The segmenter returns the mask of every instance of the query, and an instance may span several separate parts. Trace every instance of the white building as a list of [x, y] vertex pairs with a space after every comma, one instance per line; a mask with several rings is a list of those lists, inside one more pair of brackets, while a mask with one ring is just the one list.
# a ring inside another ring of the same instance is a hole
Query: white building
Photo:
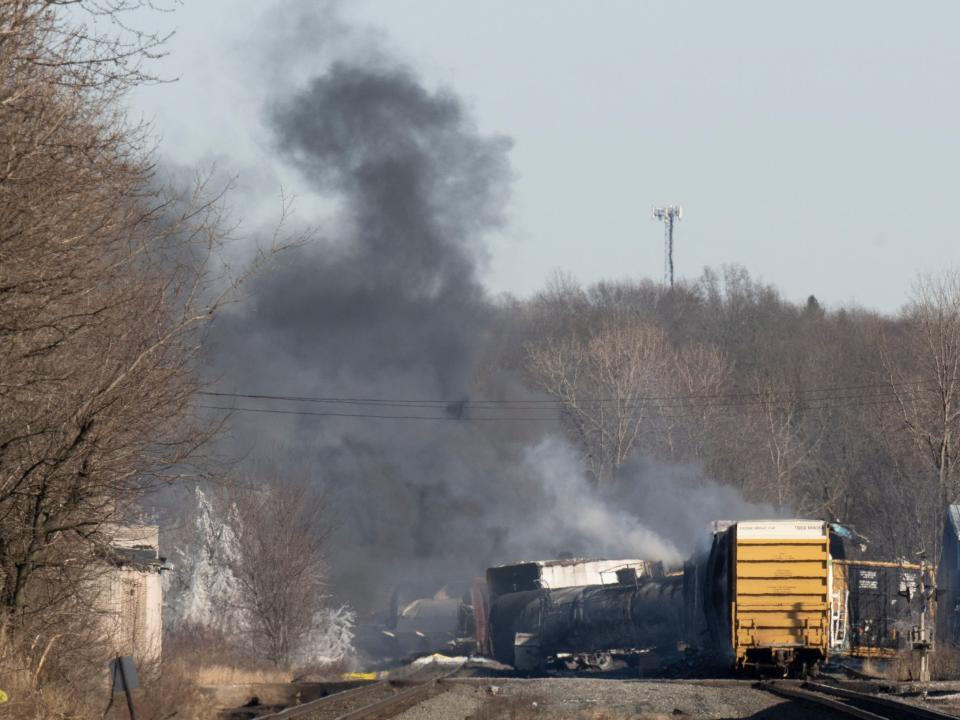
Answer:
[[162, 632], [162, 593], [161, 572], [168, 567], [159, 555], [159, 531], [157, 526], [128, 526], [112, 528], [113, 541], [106, 558], [112, 567], [105, 577], [103, 606], [106, 630], [115, 655], [133, 655], [138, 663], [160, 659]]

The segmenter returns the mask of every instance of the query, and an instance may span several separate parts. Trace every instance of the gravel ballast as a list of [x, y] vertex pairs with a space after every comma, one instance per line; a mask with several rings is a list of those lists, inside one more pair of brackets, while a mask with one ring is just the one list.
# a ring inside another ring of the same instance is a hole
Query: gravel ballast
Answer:
[[696, 718], [700, 720], [725, 720], [729, 718], [776, 718], [780, 720], [805, 720], [813, 716], [829, 720], [837, 716], [801, 703], [791, 702], [752, 687], [749, 682], [725, 681], [710, 683], [675, 681], [587, 679], [572, 678], [500, 679], [482, 679], [447, 680], [448, 690], [395, 717], [401, 720], [532, 720], [536, 717], [560, 720], [651, 720], [665, 718]]

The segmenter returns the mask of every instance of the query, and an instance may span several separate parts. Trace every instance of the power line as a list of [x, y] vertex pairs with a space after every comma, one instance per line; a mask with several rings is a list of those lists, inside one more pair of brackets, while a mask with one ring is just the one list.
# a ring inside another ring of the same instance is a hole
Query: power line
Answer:
[[[299, 410], [288, 410], [272, 408], [254, 408], [234, 406], [196, 405], [197, 408], [234, 412], [303, 416], [418, 421], [487, 422], [556, 422], [560, 420], [560, 415], [543, 415], [534, 417], [514, 416], [473, 416], [469, 415], [457, 416], [385, 415], [369, 413], [348, 413]], [[863, 407], [893, 404], [894, 399], [887, 399], [867, 401], [837, 402], [814, 406], [810, 409], [822, 409], [828, 407]], [[766, 409], [760, 406], [719, 406], [717, 414], [747, 414], [761, 412]], [[685, 416], [685, 412], [661, 413], [660, 417], [668, 418]]]
[[203, 405], [197, 405], [193, 407], [207, 409], [256, 413], [308, 416], [354, 418], [406, 420], [437, 421], [463, 421], [467, 422], [480, 421], [534, 421], [555, 420], [559, 418], [542, 417], [519, 417], [515, 416], [493, 417], [477, 417], [467, 416], [459, 417], [454, 415], [438, 416], [398, 415], [385, 415], [361, 413], [322, 412], [316, 411], [276, 409], [272, 408], [257, 408]]
[[[465, 414], [468, 410], [490, 411], [497, 410], [502, 412], [523, 411], [554, 413], [572, 409], [575, 405], [566, 401], [557, 401], [553, 404], [534, 407], [483, 407], [473, 408], [471, 404], [460, 405], [443, 416], [431, 416], [383, 415], [372, 413], [353, 413], [330, 411], [303, 411], [272, 408], [250, 408], [239, 406], [215, 406], [197, 405], [211, 409], [234, 410], [257, 412], [271, 412], [336, 417], [357, 417], [410, 419], [529, 420], [554, 419], [554, 415], [543, 415], [528, 417], [513, 415], [488, 416]], [[780, 399], [756, 398], [751, 400], [741, 400], [732, 402], [682, 403], [648, 402], [644, 403], [623, 400], [624, 409], [649, 409], [662, 412], [674, 410], [678, 412], [717, 409], [758, 409], [783, 406], [795, 401], [789, 398]], [[812, 409], [845, 404], [845, 401], [882, 400], [886, 403], [897, 401], [896, 396], [886, 393], [878, 396], [864, 395], [840, 395], [809, 399], [803, 402], [804, 407]], [[445, 410], [444, 406], [404, 405], [403, 410]], [[384, 408], [396, 407], [389, 404], [367, 405], [367, 407]], [[596, 407], [597, 403], [578, 403], [579, 407]]]
[[[480, 415], [468, 414], [463, 406], [458, 407], [456, 412], [443, 415], [407, 415], [326, 411], [294, 410], [278, 408], [255, 408], [239, 406], [199, 405], [194, 407], [221, 411], [323, 417], [377, 419], [411, 421], [441, 421], [486, 422], [511, 421], [538, 422], [544, 421], [553, 422], [560, 420], [560, 411], [570, 411], [570, 406], [562, 401], [556, 401], [558, 405], [525, 409], [551, 413], [546, 415], [528, 416], [506, 415]], [[653, 404], [650, 410], [658, 413], [661, 418], [683, 417], [691, 412], [709, 410], [718, 414], [747, 414], [767, 411], [793, 401], [792, 399], [776, 401], [760, 398], [748, 401], [702, 404]], [[807, 399], [802, 407], [806, 410], [814, 410], [841, 407], [863, 407], [889, 405], [899, 402], [899, 396], [888, 392], [877, 395], [846, 394]], [[436, 407], [422, 407], [417, 409], [439, 409]], [[503, 411], [519, 408], [498, 408]], [[233, 396], [243, 398], [248, 396], [239, 394]], [[270, 396], [273, 400], [281, 396]]]
[[[939, 382], [936, 380], [914, 380], [908, 381], [800, 389], [794, 390], [781, 388], [768, 392], [756, 391], [729, 393], [675, 395], [657, 395], [613, 398], [577, 398], [576, 403], [580, 405], [615, 403], [655, 403], [663, 406], [696, 404], [686, 401], [718, 401], [698, 404], [701, 406], [749, 404], [753, 403], [763, 405], [787, 402], [858, 398], [867, 396], [856, 392], [863, 390], [881, 390], [883, 395], [896, 395], [896, 388], [920, 387]], [[201, 396], [306, 403], [428, 409], [443, 409], [484, 408], [533, 410], [568, 406], [570, 401], [555, 398], [547, 399], [409, 399], [287, 395], [210, 391], [199, 391]], [[824, 397], [807, 397], [822, 393]]]

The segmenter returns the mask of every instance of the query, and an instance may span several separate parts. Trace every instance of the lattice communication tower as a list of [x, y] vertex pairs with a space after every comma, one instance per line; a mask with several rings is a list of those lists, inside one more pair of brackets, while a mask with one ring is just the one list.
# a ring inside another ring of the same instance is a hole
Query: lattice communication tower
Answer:
[[665, 206], [652, 209], [652, 214], [654, 219], [665, 222], [665, 255], [664, 276], [672, 288], [674, 284], [674, 263], [673, 259], [674, 237], [674, 224], [682, 219], [682, 206]]

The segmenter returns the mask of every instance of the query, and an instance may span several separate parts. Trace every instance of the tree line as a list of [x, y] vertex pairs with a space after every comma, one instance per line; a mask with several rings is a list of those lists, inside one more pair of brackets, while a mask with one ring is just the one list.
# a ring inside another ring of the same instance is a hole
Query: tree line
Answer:
[[770, 503], [777, 511], [848, 523], [869, 540], [872, 552], [885, 557], [938, 556], [945, 507], [959, 499], [954, 461], [960, 441], [960, 274], [952, 270], [917, 280], [902, 311], [893, 317], [860, 308], [824, 309], [813, 295], [804, 303], [789, 303], [773, 287], [752, 279], [742, 267], [727, 267], [671, 288], [651, 281], [603, 283], [585, 287], [560, 276], [532, 300], [512, 303], [505, 312], [524, 318], [512, 331], [520, 340], [504, 362], [524, 374], [529, 385], [558, 400], [564, 431], [578, 444], [596, 485], [630, 481], [617, 472], [632, 452], [671, 462], [699, 464], [707, 476], [738, 488], [748, 501]]

